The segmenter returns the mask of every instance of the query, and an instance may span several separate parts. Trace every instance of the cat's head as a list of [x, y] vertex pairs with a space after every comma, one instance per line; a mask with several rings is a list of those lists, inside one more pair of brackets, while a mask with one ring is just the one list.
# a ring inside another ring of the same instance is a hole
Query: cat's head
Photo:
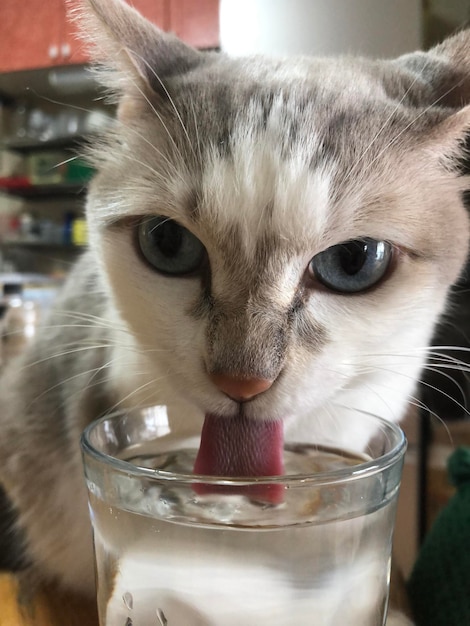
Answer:
[[93, 155], [99, 171], [92, 185], [88, 205], [92, 248], [100, 254], [100, 268], [113, 299], [145, 357], [145, 368], [153, 368], [156, 387], [171, 388], [205, 413], [226, 418], [241, 414], [252, 420], [305, 419], [310, 426], [324, 428], [331, 419], [338, 432], [347, 430], [347, 410], [354, 408], [399, 420], [421, 368], [433, 327], [444, 306], [449, 287], [457, 278], [467, 254], [469, 224], [462, 198], [468, 183], [464, 157], [470, 119], [470, 33], [462, 33], [427, 54], [417, 53], [392, 61], [299, 58], [285, 59], [248, 58], [232, 59], [222, 54], [198, 52], [160, 31], [119, 0], [90, 0], [85, 11], [85, 29], [97, 46], [98, 56], [112, 71], [101, 75], [117, 96], [119, 122]]

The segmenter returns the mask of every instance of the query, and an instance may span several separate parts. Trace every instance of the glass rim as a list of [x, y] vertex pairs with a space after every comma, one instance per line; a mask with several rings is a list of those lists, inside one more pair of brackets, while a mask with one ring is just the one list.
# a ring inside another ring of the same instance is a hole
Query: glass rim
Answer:
[[285, 485], [291, 487], [318, 486], [332, 485], [365, 479], [385, 471], [400, 461], [407, 449], [407, 439], [401, 427], [397, 424], [375, 415], [366, 413], [364, 417], [372, 420], [379, 426], [389, 431], [394, 438], [394, 445], [390, 450], [378, 458], [365, 461], [356, 465], [325, 472], [264, 476], [239, 476], [229, 477], [187, 473], [178, 473], [166, 470], [146, 468], [108, 454], [97, 449], [90, 441], [91, 433], [105, 421], [115, 420], [120, 417], [129, 416], [142, 409], [135, 408], [127, 410], [120, 410], [103, 416], [87, 425], [83, 431], [80, 440], [80, 444], [83, 455], [88, 455], [100, 463], [108, 466], [119, 472], [136, 477], [145, 478], [156, 481], [184, 484], [204, 484], [220, 486]]

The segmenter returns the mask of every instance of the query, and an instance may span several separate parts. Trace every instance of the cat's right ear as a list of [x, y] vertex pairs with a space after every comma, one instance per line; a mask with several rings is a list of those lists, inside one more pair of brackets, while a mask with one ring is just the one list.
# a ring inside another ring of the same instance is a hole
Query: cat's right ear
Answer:
[[119, 72], [125, 81], [126, 76], [134, 80], [138, 78], [152, 88], [156, 92], [166, 91], [165, 80], [173, 76], [186, 73], [204, 61], [204, 54], [185, 44], [174, 36], [159, 29], [123, 0], [67, 0], [68, 16], [78, 25], [78, 34], [86, 43], [97, 62]]

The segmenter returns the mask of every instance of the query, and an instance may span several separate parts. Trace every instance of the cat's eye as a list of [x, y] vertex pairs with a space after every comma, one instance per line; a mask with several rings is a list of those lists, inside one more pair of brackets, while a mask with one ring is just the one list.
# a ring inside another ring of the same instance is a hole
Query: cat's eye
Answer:
[[378, 241], [371, 238], [362, 238], [364, 239], [353, 240], [333, 246], [318, 254], [311, 260], [308, 270], [311, 277], [315, 279], [331, 290], [343, 293], [355, 293], [364, 291], [376, 285], [385, 275], [390, 266], [392, 259], [392, 247], [390, 243], [385, 241]]
[[176, 276], [187, 275], [197, 271], [203, 263], [206, 257], [205, 249], [200, 240], [187, 229], [176, 222], [166, 217], [160, 216], [142, 219], [138, 227], [138, 243], [145, 259], [158, 271], [164, 274]]

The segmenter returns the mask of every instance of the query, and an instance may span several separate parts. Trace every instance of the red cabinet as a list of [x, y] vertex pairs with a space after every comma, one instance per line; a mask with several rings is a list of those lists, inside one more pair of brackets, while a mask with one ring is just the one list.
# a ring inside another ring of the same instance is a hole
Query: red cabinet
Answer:
[[63, 17], [63, 0], [25, 0], [20, 3], [16, 0], [1, 0], [0, 5], [0, 71], [7, 71], [37, 67], [44, 67], [58, 62], [59, 52], [59, 38], [61, 30]]
[[[57, 65], [83, 63], [89, 60], [85, 44], [74, 36], [76, 26], [68, 21], [66, 17], [65, 0], [21, 0], [0, 0], [0, 72], [47, 67]], [[150, 20], [166, 31], [172, 31], [188, 43], [201, 48], [216, 47], [219, 41], [218, 0], [128, 0], [132, 5]]]
[[[148, 19], [164, 30], [169, 30], [169, 4], [174, 0], [127, 0], [129, 3]], [[198, 0], [196, 0], [197, 4]]]
[[213, 48], [219, 46], [219, 0], [172, 0], [170, 3], [170, 30], [183, 40], [192, 45], [199, 48]]

